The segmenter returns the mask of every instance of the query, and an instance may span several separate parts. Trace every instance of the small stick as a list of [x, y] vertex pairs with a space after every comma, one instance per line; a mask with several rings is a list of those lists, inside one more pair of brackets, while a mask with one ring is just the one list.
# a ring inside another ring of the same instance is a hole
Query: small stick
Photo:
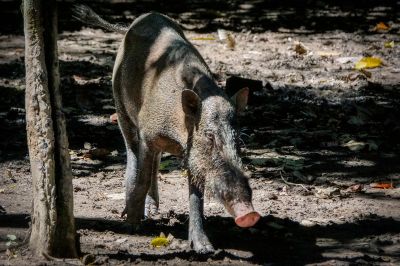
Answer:
[[302, 184], [295, 183], [288, 181], [283, 177], [282, 172], [284, 171], [279, 171], [281, 178], [285, 184], [286, 183], [288, 185], [301, 186], [304, 190], [309, 191], [309, 189]]
[[83, 263], [78, 259], [69, 259], [65, 258], [61, 259], [62, 258], [56, 258], [43, 251], [42, 254], [42, 255], [46, 260], [51, 261], [58, 262], [62, 262], [66, 264], [64, 265], [83, 265]]

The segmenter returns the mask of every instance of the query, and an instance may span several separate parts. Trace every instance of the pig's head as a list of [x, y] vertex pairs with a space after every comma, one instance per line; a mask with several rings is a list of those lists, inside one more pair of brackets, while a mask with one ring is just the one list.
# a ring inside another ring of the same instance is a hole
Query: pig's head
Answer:
[[238, 146], [239, 132], [237, 126], [237, 114], [243, 110], [246, 106], [249, 92], [247, 87], [237, 92], [230, 100], [221, 90], [221, 94], [210, 93], [204, 90], [198, 94], [194, 91], [188, 90], [183, 91], [182, 96], [182, 102], [184, 111], [189, 120], [193, 121], [192, 133], [189, 138], [186, 157], [187, 162], [187, 166], [190, 171], [195, 182], [205, 185], [207, 190], [223, 204], [228, 212], [234, 217], [237, 225], [241, 227], [251, 227], [259, 220], [260, 216], [254, 209], [252, 205], [252, 192], [248, 182], [248, 179], [242, 170], [242, 164], [238, 154]]

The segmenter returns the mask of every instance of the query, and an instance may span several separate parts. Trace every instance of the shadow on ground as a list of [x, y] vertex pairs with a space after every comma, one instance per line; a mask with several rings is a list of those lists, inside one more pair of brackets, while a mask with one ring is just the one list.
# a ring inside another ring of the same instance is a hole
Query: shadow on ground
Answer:
[[[375, 180], [400, 171], [400, 159], [397, 153], [400, 146], [399, 134], [400, 98], [397, 90], [388, 90], [376, 84], [371, 84], [359, 90], [356, 97], [325, 98], [315, 94], [315, 90], [301, 89], [295, 86], [273, 89], [267, 83], [262, 92], [248, 109], [241, 120], [242, 128], [242, 139], [246, 148], [244, 162], [251, 166], [256, 164], [250, 157], [254, 149], [258, 150], [263, 149], [274, 152], [272, 156], [258, 156], [263, 162], [256, 165], [270, 168], [267, 172], [258, 172], [253, 167], [256, 177], [262, 177], [272, 173], [275, 177], [279, 177], [278, 171], [273, 172], [274, 168], [291, 172], [298, 170], [305, 176], [309, 175], [311, 182], [322, 175], [349, 178], [359, 178], [364, 182], [371, 182], [371, 175]], [[67, 126], [71, 148], [75, 150], [83, 149], [86, 142], [95, 147], [118, 150], [120, 154], [124, 153], [123, 141], [117, 125], [110, 123], [109, 116], [115, 112], [111, 90], [110, 71], [108, 67], [89, 62], [73, 61], [69, 62], [61, 61], [62, 90], [67, 121]], [[1, 156], [0, 160], [20, 159], [25, 157], [27, 153], [23, 104], [23, 90], [4, 86], [2, 95], [3, 103], [0, 115], [0, 146], [4, 152]], [[4, 64], [0, 67], [18, 77], [22, 76], [23, 66], [21, 61], [16, 61], [10, 64]], [[93, 165], [86, 166], [73, 163], [76, 168], [90, 169]], [[113, 164], [115, 161], [105, 162], [96, 167]], [[120, 164], [123, 157], [116, 161]], [[287, 159], [288, 155], [296, 158]], [[283, 157], [277, 159], [276, 154]], [[294, 161], [295, 165], [289, 165]]]
[[[349, 2], [344, 0], [336, 1], [329, 0], [313, 1], [300, 1], [292, 0], [278, 1], [274, 0], [264, 1], [253, 0], [245, 1], [223, 0], [213, 1], [209, 0], [205, 1], [180, 0], [170, 1], [147, 1], [125, 1], [125, 3], [105, 3], [105, 1], [92, 1], [88, 4], [110, 21], [122, 22], [129, 24], [138, 15], [151, 11], [157, 11], [168, 15], [177, 20], [184, 28], [199, 31], [214, 31], [219, 28], [224, 28], [235, 31], [248, 30], [255, 32], [266, 31], [264, 30], [304, 33], [312, 33], [339, 30], [346, 32], [364, 31], [368, 32], [372, 26], [381, 21], [394, 21], [400, 16], [395, 1], [386, 0], [378, 1], [374, 0]], [[22, 17], [20, 13], [20, 1], [0, 2], [0, 15], [2, 19], [0, 26], [0, 32], [7, 33], [22, 33]], [[74, 1], [60, 1], [60, 28], [64, 30], [77, 30], [82, 26], [71, 19], [70, 7]]]
[[[389, 218], [372, 216], [362, 218], [354, 223], [334, 224], [326, 226], [318, 226], [306, 227], [287, 219], [281, 219], [271, 216], [263, 217], [253, 229], [244, 229], [236, 227], [232, 219], [218, 216], [209, 217], [206, 222], [207, 231], [214, 246], [218, 248], [217, 252], [212, 255], [199, 255], [187, 249], [180, 251], [169, 251], [165, 254], [144, 254], [136, 255], [121, 251], [117, 253], [101, 253], [97, 255], [104, 255], [112, 259], [133, 261], [139, 258], [144, 261], [170, 260], [176, 258], [192, 261], [220, 260], [226, 258], [256, 263], [294, 263], [298, 264], [317, 263], [340, 255], [342, 261], [350, 263], [373, 262], [381, 262], [381, 257], [376, 261], [375, 255], [381, 255], [385, 247], [397, 244], [385, 239], [384, 235], [388, 233], [400, 233], [400, 222]], [[140, 230], [133, 234], [142, 236], [152, 236], [156, 232], [169, 232], [174, 235], [176, 239], [187, 239], [187, 215], [177, 215], [177, 221], [172, 225], [168, 226], [169, 219], [151, 220], [145, 221]], [[120, 221], [91, 218], [76, 218], [77, 228], [101, 232], [108, 231], [120, 234], [127, 234], [127, 227], [125, 223]], [[30, 219], [28, 215], [17, 214], [13, 215], [0, 215], [0, 227], [28, 228]], [[252, 253], [251, 257], [243, 257], [226, 252], [230, 249]], [[400, 253], [394, 249], [390, 251], [385, 251], [387, 255], [400, 258]]]

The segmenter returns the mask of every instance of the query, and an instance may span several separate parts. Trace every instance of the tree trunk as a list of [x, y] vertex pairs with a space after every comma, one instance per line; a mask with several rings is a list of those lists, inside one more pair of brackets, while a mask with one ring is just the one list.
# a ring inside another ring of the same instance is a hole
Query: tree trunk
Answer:
[[26, 95], [25, 99], [27, 132], [33, 189], [32, 229], [30, 243], [32, 250], [39, 255], [45, 253], [52, 256], [61, 257], [76, 257], [77, 253], [75, 237], [75, 227], [73, 213], [72, 175], [68, 150], [68, 143], [65, 126], [65, 119], [61, 109], [61, 98], [59, 88], [59, 79], [57, 45], [57, 17], [55, 0], [46, 1], [42, 0], [24, 0], [25, 61], [26, 69]]

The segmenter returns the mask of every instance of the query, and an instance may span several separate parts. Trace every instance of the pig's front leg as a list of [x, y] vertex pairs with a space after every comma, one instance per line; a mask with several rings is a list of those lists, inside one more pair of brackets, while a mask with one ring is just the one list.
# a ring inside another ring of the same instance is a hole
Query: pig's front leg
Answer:
[[196, 252], [201, 254], [210, 253], [214, 252], [214, 249], [204, 231], [203, 225], [204, 217], [203, 210], [204, 198], [204, 185], [199, 185], [194, 183], [190, 174], [189, 175], [189, 236], [189, 241], [191, 246]]

